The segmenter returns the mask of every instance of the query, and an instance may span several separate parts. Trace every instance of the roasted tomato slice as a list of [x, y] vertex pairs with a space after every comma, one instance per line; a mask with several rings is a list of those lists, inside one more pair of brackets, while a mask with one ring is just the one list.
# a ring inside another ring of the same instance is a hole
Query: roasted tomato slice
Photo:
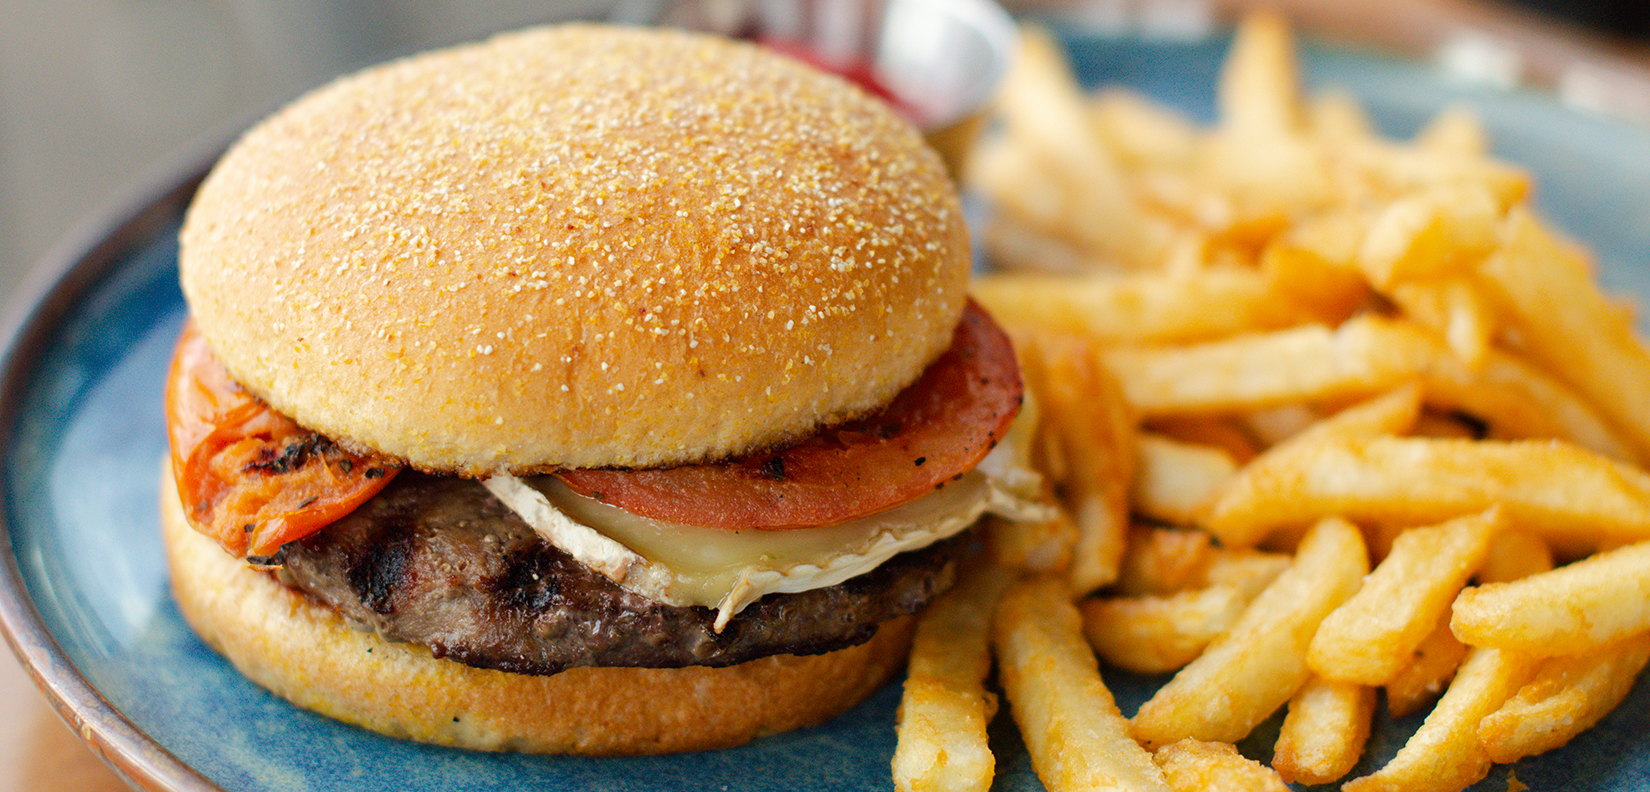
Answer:
[[182, 504], [191, 523], [236, 556], [267, 556], [284, 544], [308, 535], [345, 515], [383, 488], [399, 470], [400, 463], [392, 458], [350, 454], [325, 437], [304, 429], [236, 384], [192, 325], [184, 329], [176, 350], [168, 382], [166, 402], [172, 464]]
[[834, 524], [882, 510], [916, 498], [973, 469], [1003, 435], [1021, 404], [1022, 386], [1010, 341], [983, 310], [970, 302], [957, 328], [950, 348], [880, 413], [821, 431], [796, 445], [727, 462], [651, 470], [573, 470], [556, 474], [574, 490], [645, 517], [684, 524], [731, 529], [785, 529]]

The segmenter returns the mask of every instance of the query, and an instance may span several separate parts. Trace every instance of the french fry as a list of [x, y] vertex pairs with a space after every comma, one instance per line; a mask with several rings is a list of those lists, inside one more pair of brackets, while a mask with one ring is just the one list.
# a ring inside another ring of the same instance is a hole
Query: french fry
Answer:
[[1133, 474], [1136, 420], [1109, 373], [1100, 366], [1090, 344], [1085, 339], [1049, 334], [1035, 337], [1022, 350], [1022, 367], [1047, 418], [1044, 426], [1056, 433], [1068, 468], [1061, 494], [1068, 507], [1077, 530], [1070, 569], [1071, 590], [1079, 595], [1116, 581], [1123, 554], [1129, 515], [1128, 493]]
[[1087, 336], [1096, 343], [1158, 344], [1196, 341], [1249, 330], [1264, 330], [1290, 326], [1306, 318], [1298, 306], [1278, 299], [1270, 280], [1255, 271], [1232, 268], [1213, 268], [1192, 275], [1149, 273], [1122, 275], [1102, 273], [1073, 278], [1003, 273], [976, 278], [970, 291], [999, 322]]
[[1200, 657], [1183, 668], [1139, 709], [1131, 725], [1134, 737], [1149, 746], [1162, 746], [1187, 737], [1235, 743], [1292, 697], [1309, 675], [1304, 654], [1321, 619], [1352, 594], [1368, 569], [1365, 547], [1360, 532], [1346, 521], [1331, 519], [1320, 522], [1305, 534], [1292, 565], [1256, 598], [1228, 632], [1214, 641]]
[[1222, 131], [1233, 136], [1251, 138], [1276, 138], [1295, 134], [1300, 128], [1299, 76], [1294, 56], [1293, 35], [1286, 20], [1275, 13], [1254, 13], [1245, 16], [1239, 24], [1231, 47], [1222, 66], [1217, 92], [1219, 121]]
[[1307, 664], [1316, 674], [1330, 680], [1379, 686], [1392, 678], [1411, 657], [1485, 558], [1492, 537], [1502, 526], [1500, 510], [1494, 507], [1481, 514], [1460, 518], [1436, 526], [1407, 530], [1396, 538], [1389, 553], [1365, 580], [1359, 591], [1324, 619], [1311, 642]]
[[1336, 329], [1313, 325], [1180, 347], [1109, 349], [1104, 354], [1105, 362], [1122, 384], [1126, 398], [1145, 417], [1179, 413], [1243, 411], [1305, 401], [1358, 398], [1394, 387], [1419, 373], [1432, 353], [1428, 345], [1386, 320], [1367, 315], [1354, 318]]
[[987, 742], [986, 728], [997, 708], [996, 697], [983, 687], [991, 668], [990, 629], [996, 604], [1013, 580], [1013, 572], [995, 564], [976, 564], [965, 570], [956, 587], [933, 603], [920, 618], [913, 641], [904, 691], [897, 715], [897, 742], [892, 764], [895, 787], [902, 792], [983, 792], [991, 788], [996, 762]]
[[1205, 574], [1216, 552], [1210, 535], [1202, 531], [1136, 526], [1130, 529], [1115, 589], [1123, 595], [1168, 594], [1201, 586]]
[[1233, 418], [1221, 416], [1167, 416], [1145, 424], [1144, 429], [1180, 442], [1218, 447], [1237, 463], [1247, 463], [1259, 453], [1255, 439]]
[[999, 664], [999, 677], [1040, 780], [1050, 792], [1113, 789], [1135, 792], [1167, 792], [1170, 788], [1146, 751], [1130, 737], [1127, 724], [1100, 676], [1094, 656], [1082, 634], [1080, 616], [1069, 600], [1066, 580], [1045, 576], [1024, 581], [1009, 590], [998, 607], [993, 629], [993, 644]]
[[1137, 526], [1130, 530], [1128, 545], [1115, 589], [1117, 593], [1128, 596], [1169, 594], [1211, 586], [1233, 586], [1247, 592], [1246, 598], [1252, 598], [1287, 568], [1291, 560], [1288, 555], [1256, 551], [1252, 549], [1213, 547], [1209, 533], [1193, 530]]
[[1199, 132], [1188, 119], [1129, 90], [1118, 88], [1101, 89], [1090, 101], [1090, 117], [1105, 139], [1109, 140], [1119, 156], [1128, 163], [1138, 165], [1185, 166], [1195, 154]]
[[1368, 221], [1360, 210], [1326, 211], [1303, 219], [1267, 242], [1259, 259], [1260, 267], [1278, 293], [1312, 309], [1313, 319], [1337, 324], [1347, 319], [1370, 298], [1370, 290], [1357, 264], [1358, 247], [1365, 234]]
[[1307, 524], [1319, 514], [1340, 514], [1357, 521], [1413, 524], [1433, 523], [1501, 504], [1511, 525], [1535, 531], [1559, 552], [1587, 552], [1604, 544], [1650, 539], [1650, 474], [1564, 443], [1528, 441], [1474, 441], [1419, 438], [1377, 437], [1291, 444], [1267, 453], [1241, 470], [1207, 514], [1203, 526], [1227, 545], [1249, 547], [1276, 529]]
[[[1445, 687], [1466, 655], [1467, 648], [1450, 629], [1450, 613], [1440, 615], [1435, 627], [1416, 649], [1413, 660], [1385, 684], [1388, 710], [1394, 717], [1403, 717], [1435, 698]], [[1505, 582], [1552, 569], [1554, 562], [1551, 552], [1540, 538], [1529, 532], [1517, 530], [1500, 530], [1492, 537], [1486, 557], [1477, 574], [1479, 582]]]
[[1155, 763], [1161, 768], [1170, 787], [1177, 792], [1287, 792], [1288, 788], [1276, 771], [1243, 756], [1233, 745], [1187, 739], [1161, 748], [1153, 756]]
[[1444, 614], [1415, 650], [1410, 662], [1384, 684], [1388, 711], [1395, 718], [1400, 718], [1418, 710], [1439, 695], [1447, 686], [1466, 654], [1468, 648], [1456, 638], [1449, 627], [1448, 614]]
[[1650, 541], [1607, 551], [1559, 568], [1506, 583], [1492, 583], [1464, 589], [1453, 605], [1451, 626], [1458, 638], [1469, 645], [1502, 648], [1542, 656], [1585, 653], [1650, 629]]
[[1403, 313], [1442, 339], [1469, 370], [1481, 369], [1498, 326], [1490, 306], [1468, 278], [1459, 276], [1431, 280], [1399, 282], [1385, 292], [1402, 309]]
[[1582, 398], [1569, 387], [1515, 356], [1490, 348], [1476, 371], [1442, 348], [1437, 347], [1423, 375], [1428, 405], [1466, 413], [1489, 423], [1490, 436], [1499, 439], [1563, 439], [1613, 459], [1633, 463], [1639, 458], [1633, 446]]
[[1508, 582], [1553, 569], [1555, 562], [1551, 550], [1541, 538], [1532, 532], [1521, 530], [1504, 530], [1497, 533], [1491, 540], [1488, 553], [1476, 576], [1478, 583]]
[[1312, 427], [1325, 416], [1322, 410], [1303, 404], [1286, 404], [1275, 407], [1255, 409], [1241, 413], [1238, 418], [1250, 433], [1255, 436], [1263, 448], [1269, 448], [1285, 441]]
[[1461, 276], [1496, 245], [1502, 209], [1490, 191], [1472, 181], [1431, 186], [1395, 200], [1378, 212], [1370, 223], [1360, 247], [1356, 263], [1376, 289], [1387, 290], [1399, 283]]
[[1597, 723], [1624, 700], [1640, 672], [1650, 660], [1650, 634], [1641, 634], [1581, 655], [1551, 658], [1540, 666], [1532, 679], [1502, 706], [1479, 721], [1478, 737], [1489, 757], [1497, 763], [1508, 763], [1556, 748]]
[[1333, 681], [1313, 676], [1291, 699], [1274, 750], [1272, 765], [1284, 781], [1324, 785], [1344, 777], [1359, 760], [1369, 735], [1376, 701], [1375, 689], [1354, 683]]
[[1154, 674], [1178, 670], [1200, 655], [1211, 642], [1232, 627], [1255, 594], [1230, 585], [1216, 586], [1167, 594], [1089, 599], [1080, 603], [1085, 635], [1100, 657], [1110, 665], [1137, 673]]
[[1110, 253], [1130, 266], [1144, 266], [1156, 260], [1163, 242], [1144, 232], [1143, 212], [1123, 177], [1114, 153], [1100, 143], [1088, 115], [1087, 100], [1071, 73], [1059, 44], [1041, 27], [1022, 26], [1019, 52], [996, 95], [996, 106], [1007, 122], [1010, 134], [1030, 148], [1035, 156], [1053, 164], [1060, 179], [1061, 194], [1071, 216], [1083, 220], [1066, 226], [1092, 248]]
[[1530, 178], [1524, 170], [1487, 157], [1468, 158], [1445, 152], [1395, 145], [1370, 138], [1341, 148], [1338, 153], [1342, 165], [1363, 181], [1362, 193], [1374, 196], [1397, 197], [1428, 186], [1467, 183], [1487, 188], [1498, 206], [1505, 210], [1522, 200], [1529, 194]]
[[1232, 586], [1246, 592], [1250, 599], [1263, 590], [1289, 567], [1292, 560], [1291, 556], [1285, 554], [1258, 551], [1246, 548], [1218, 548], [1213, 554], [1200, 579], [1196, 581], [1196, 585], [1207, 586]]
[[1360, 101], [1347, 90], [1331, 89], [1312, 97], [1307, 106], [1307, 130], [1314, 138], [1333, 146], [1345, 145], [1351, 142], [1367, 140], [1373, 137], [1374, 130]]
[[1478, 724], [1482, 718], [1502, 706], [1533, 674], [1538, 661], [1531, 656], [1495, 649], [1475, 648], [1470, 651], [1447, 690], [1420, 727], [1390, 761], [1374, 773], [1343, 784], [1342, 792], [1455, 792], [1483, 779], [1493, 763], [1478, 739]]
[[1136, 442], [1136, 468], [1131, 497], [1135, 511], [1150, 518], [1173, 524], [1190, 525], [1213, 500], [1226, 481], [1235, 473], [1236, 463], [1220, 448], [1182, 443], [1155, 435], [1139, 435]]
[[1417, 147], [1425, 151], [1462, 158], [1479, 158], [1487, 154], [1489, 147], [1488, 136], [1475, 114], [1465, 107], [1455, 106], [1447, 108], [1433, 117], [1416, 136], [1414, 142]]
[[1630, 437], [1641, 457], [1650, 451], [1650, 397], [1650, 353], [1636, 336], [1629, 321], [1593, 282], [1591, 264], [1576, 247], [1554, 237], [1527, 211], [1520, 208], [1509, 214], [1503, 247], [1479, 266], [1489, 291], [1496, 299], [1501, 315], [1517, 329], [1521, 342], [1531, 357], [1582, 393], [1612, 422]]
[[1005, 566], [1031, 572], [1052, 572], [1064, 570], [1070, 565], [1077, 535], [1076, 527], [1064, 507], [1056, 509], [1051, 519], [1030, 521], [1011, 520], [995, 515], [987, 516], [984, 521], [988, 541], [993, 558]]

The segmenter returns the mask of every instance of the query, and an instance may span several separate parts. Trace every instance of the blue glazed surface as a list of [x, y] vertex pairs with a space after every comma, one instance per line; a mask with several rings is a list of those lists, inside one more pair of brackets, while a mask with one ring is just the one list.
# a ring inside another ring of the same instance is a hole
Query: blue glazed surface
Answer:
[[[170, 347], [185, 315], [175, 276], [175, 221], [121, 253], [112, 275], [82, 292], [41, 357], [15, 363], [33, 367], [3, 464], [12, 549], [30, 598], [73, 667], [42, 668], [46, 675], [79, 673], [155, 742], [226, 790], [342, 790], [373, 784], [408, 790], [560, 789], [853, 790], [887, 788], [898, 687], [891, 686], [842, 718], [819, 728], [763, 740], [746, 748], [677, 757], [611, 760], [476, 754], [388, 740], [293, 708], [243, 679], [189, 633], [170, 598], [157, 533], [156, 479], [165, 450], [160, 395]], [[1470, 104], [1484, 120], [1504, 157], [1528, 165], [1537, 176], [1539, 207], [1598, 252], [1602, 277], [1612, 289], [1650, 296], [1650, 134], [1615, 122], [1582, 116], [1538, 97], [1454, 86], [1418, 65], [1342, 50], [1307, 47], [1302, 61], [1313, 86], [1340, 85], [1360, 95], [1385, 133], [1407, 136], [1436, 111], [1450, 104]], [[1619, 710], [1569, 747], [1498, 770], [1475, 790], [1506, 790], [1509, 770], [1532, 789], [1622, 790], [1650, 785], [1650, 686], [1642, 682]], [[1212, 89], [1225, 42], [1163, 44], [1074, 37], [1075, 63], [1086, 82], [1119, 81], [1204, 121], [1211, 117]], [[1005, 711], [992, 730], [1000, 758], [999, 790], [1040, 789]], [[1360, 773], [1379, 765], [1420, 722], [1418, 716], [1378, 729]], [[1107, 673], [1125, 713], [1131, 713], [1162, 680]], [[1265, 759], [1275, 721], [1243, 744], [1247, 752]]]

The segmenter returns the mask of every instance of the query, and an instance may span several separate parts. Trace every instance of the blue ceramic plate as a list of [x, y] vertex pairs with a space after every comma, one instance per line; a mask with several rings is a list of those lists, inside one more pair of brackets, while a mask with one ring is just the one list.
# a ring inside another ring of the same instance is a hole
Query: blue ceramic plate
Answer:
[[[295, 709], [247, 682], [189, 632], [171, 599], [157, 531], [156, 480], [165, 448], [160, 394], [171, 345], [185, 314], [175, 275], [175, 234], [183, 206], [211, 156], [192, 162], [52, 264], [35, 300], [14, 312], [0, 395], [4, 524], [0, 536], [0, 613], [14, 645], [68, 720], [123, 774], [146, 789], [335, 790], [374, 786], [411, 790], [553, 789], [868, 790], [888, 788], [897, 685], [823, 727], [771, 738], [740, 749], [674, 757], [609, 760], [468, 753], [390, 740]], [[1438, 109], [1457, 102], [1474, 106], [1492, 131], [1502, 156], [1528, 165], [1538, 177], [1540, 207], [1597, 251], [1608, 287], [1650, 296], [1650, 133], [1575, 113], [1539, 96], [1462, 88], [1415, 64], [1347, 50], [1307, 47], [1302, 62], [1313, 84], [1348, 87], [1362, 97], [1385, 133], [1406, 136]], [[1506, 790], [1508, 769], [1532, 789], [1617, 790], [1650, 787], [1650, 684], [1641, 684], [1617, 712], [1567, 747], [1496, 772], [1476, 790]], [[1211, 116], [1212, 88], [1226, 42], [1167, 43], [1075, 37], [1071, 42], [1078, 70], [1088, 82], [1119, 81], [1202, 120]], [[1006, 713], [993, 728], [1001, 760], [1001, 790], [1040, 789]], [[1415, 717], [1379, 728], [1360, 773], [1385, 761], [1419, 721]], [[1107, 674], [1125, 711], [1130, 713], [1162, 680]], [[1243, 745], [1264, 759], [1275, 722]]]

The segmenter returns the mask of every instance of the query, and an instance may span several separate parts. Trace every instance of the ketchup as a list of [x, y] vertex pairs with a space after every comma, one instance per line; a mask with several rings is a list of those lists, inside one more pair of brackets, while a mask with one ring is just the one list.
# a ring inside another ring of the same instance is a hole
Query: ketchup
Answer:
[[881, 81], [872, 62], [861, 58], [838, 64], [829, 63], [822, 59], [817, 52], [802, 42], [790, 39], [758, 37], [755, 42], [766, 48], [800, 61], [820, 70], [835, 74], [854, 83], [874, 96], [882, 100], [908, 121], [921, 127], [925, 121], [918, 109], [904, 101]]

